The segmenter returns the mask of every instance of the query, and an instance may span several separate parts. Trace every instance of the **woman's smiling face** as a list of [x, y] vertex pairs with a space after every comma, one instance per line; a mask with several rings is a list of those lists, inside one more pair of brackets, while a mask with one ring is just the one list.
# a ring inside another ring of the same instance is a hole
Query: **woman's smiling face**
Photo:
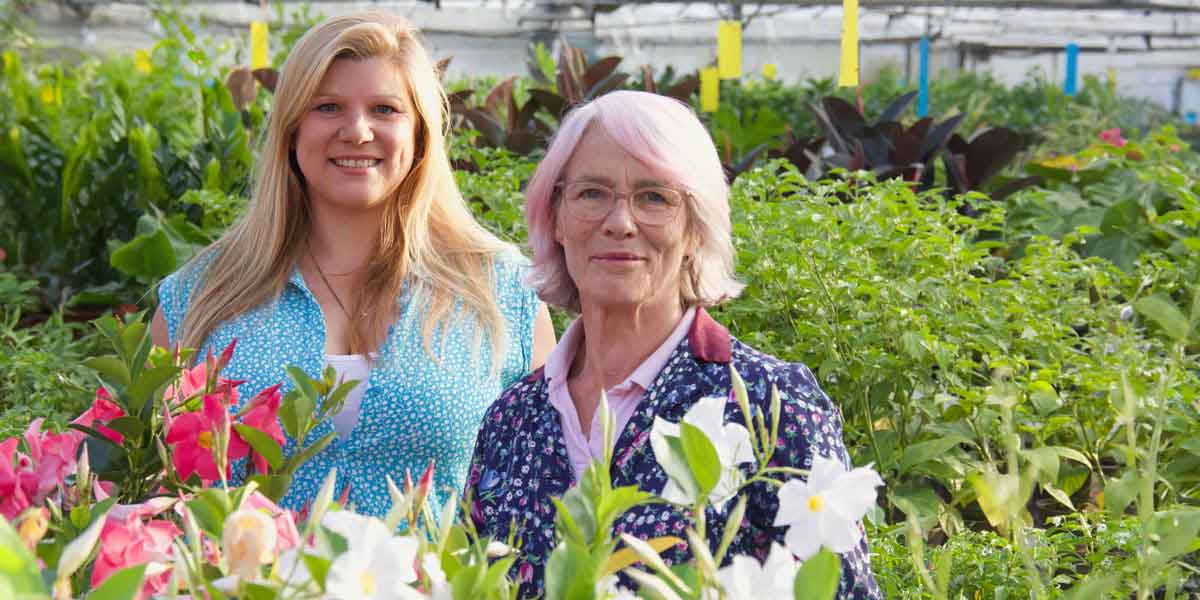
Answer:
[[592, 124], [584, 134], [563, 170], [560, 182], [565, 185], [586, 181], [601, 185], [615, 191], [618, 196], [610, 212], [600, 220], [589, 221], [578, 218], [563, 206], [563, 190], [559, 191], [554, 239], [564, 248], [567, 270], [578, 291], [581, 305], [608, 308], [665, 306], [669, 303], [680, 303], [682, 258], [688, 253], [687, 234], [688, 209], [685, 202], [671, 221], [658, 225], [647, 225], [635, 219], [629, 194], [635, 190], [656, 186], [680, 190], [674, 181], [666, 181], [626, 151], [599, 124]]
[[359, 60], [343, 58], [333, 61], [310, 102], [297, 130], [294, 147], [298, 164], [305, 180], [310, 201], [325, 203], [344, 209], [364, 209], [376, 207], [400, 186], [412, 168], [416, 143], [417, 116], [401, 69], [389, 60], [377, 58]]

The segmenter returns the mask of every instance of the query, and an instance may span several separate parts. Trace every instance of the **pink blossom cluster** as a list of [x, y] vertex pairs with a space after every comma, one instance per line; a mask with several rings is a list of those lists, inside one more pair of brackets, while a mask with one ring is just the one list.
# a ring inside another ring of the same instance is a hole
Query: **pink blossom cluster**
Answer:
[[[184, 482], [195, 473], [205, 485], [222, 479], [216, 457], [225, 457], [224, 473], [227, 477], [231, 461], [248, 457], [258, 472], [267, 473], [268, 463], [234, 429], [229, 407], [237, 403], [239, 381], [216, 377], [211, 393], [208, 384], [210, 373], [217, 373], [232, 357], [233, 343], [215, 361], [212, 357], [182, 374], [178, 383], [168, 387], [164, 396], [164, 438], [175, 473]], [[166, 591], [170, 582], [173, 541], [183, 533], [177, 524], [183, 517], [180, 500], [160, 496], [135, 505], [118, 505], [105, 519], [90, 582], [94, 587], [122, 568], [142, 564], [148, 565], [140, 598]], [[77, 429], [52, 434], [41, 431], [42, 419], [34, 420], [22, 437], [0, 441], [0, 515], [13, 522], [28, 509], [50, 503], [72, 502], [64, 481], [79, 470], [80, 447], [87, 435]], [[286, 441], [277, 417], [282, 397], [279, 384], [259, 392], [239, 414], [238, 423], [258, 429], [281, 446]], [[107, 425], [127, 414], [106, 389], [100, 387], [91, 406], [71, 423], [90, 429], [119, 446], [126, 442], [123, 434]], [[294, 514], [281, 508], [256, 491], [245, 500], [247, 508], [267, 513], [277, 528], [277, 551], [282, 551], [300, 544]], [[201, 410], [171, 414], [187, 400], [202, 394]], [[106, 482], [95, 485], [95, 496], [99, 501], [111, 494], [112, 484]], [[207, 559], [216, 564], [221, 554], [210, 540], [205, 540]], [[175, 506], [175, 521], [160, 515], [170, 507]], [[227, 446], [219, 453], [222, 440]], [[20, 451], [23, 439], [26, 451]]]

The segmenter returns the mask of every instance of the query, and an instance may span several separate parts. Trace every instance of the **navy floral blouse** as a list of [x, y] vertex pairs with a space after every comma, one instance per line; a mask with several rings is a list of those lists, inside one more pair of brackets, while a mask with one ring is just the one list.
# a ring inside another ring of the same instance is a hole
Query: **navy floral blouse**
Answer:
[[[701, 308], [688, 335], [672, 355], [616, 441], [610, 472], [614, 486], [636, 485], [641, 489], [660, 494], [669, 479], [656, 460], [649, 438], [655, 416], [677, 423], [699, 398], [729, 395], [731, 362], [745, 381], [751, 403], [769, 417], [771, 385], [778, 386], [783, 404], [778, 446], [771, 464], [809, 469], [813, 451], [851, 463], [843, 442], [841, 414], [820, 389], [811, 371], [802, 364], [787, 363], [742, 344]], [[486, 413], [468, 473], [465, 494], [472, 499], [471, 516], [481, 535], [504, 540], [511, 534], [521, 550], [511, 575], [520, 582], [522, 598], [542, 596], [545, 563], [555, 545], [555, 508], [550, 499], [563, 495], [575, 482], [557, 411], [550, 405], [545, 377], [539, 369], [507, 389]], [[773, 540], [783, 543], [785, 529], [772, 526], [779, 502], [770, 484], [760, 483], [740, 491], [749, 495], [746, 513], [727, 556], [745, 554], [764, 560]], [[627, 533], [645, 539], [671, 534], [683, 538], [691, 517], [668, 504], [639, 505], [620, 517], [614, 525], [614, 533]], [[857, 548], [842, 556], [843, 569], [838, 597], [852, 599], [883, 598], [870, 568], [865, 536]], [[708, 540], [714, 552], [728, 515], [710, 506], [706, 516]], [[662, 553], [669, 565], [691, 559], [685, 543]], [[736, 401], [728, 402], [725, 417], [727, 422], [744, 422]], [[723, 511], [732, 510], [736, 502], [727, 502]]]

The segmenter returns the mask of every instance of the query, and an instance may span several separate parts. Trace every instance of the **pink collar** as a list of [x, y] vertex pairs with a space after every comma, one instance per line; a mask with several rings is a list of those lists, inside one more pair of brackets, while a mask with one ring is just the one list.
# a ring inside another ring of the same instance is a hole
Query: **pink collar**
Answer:
[[696, 312], [695, 318], [688, 336], [692, 353], [697, 359], [708, 362], [730, 363], [732, 356], [732, 338], [727, 329], [713, 319], [704, 308], [700, 307]]

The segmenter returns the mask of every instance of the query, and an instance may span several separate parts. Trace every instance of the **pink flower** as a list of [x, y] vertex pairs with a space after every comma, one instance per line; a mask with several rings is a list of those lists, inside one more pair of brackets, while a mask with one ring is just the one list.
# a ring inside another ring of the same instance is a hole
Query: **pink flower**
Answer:
[[[277, 384], [262, 391], [249, 401], [246, 411], [242, 419], [242, 423], [266, 433], [272, 440], [282, 447], [286, 441], [278, 419], [281, 397], [279, 390], [281, 384]], [[266, 458], [256, 452], [252, 452], [251, 457], [257, 473], [268, 473], [268, 463]]]
[[126, 567], [149, 563], [139, 598], [144, 599], [151, 595], [164, 592], [169, 584], [172, 563], [171, 550], [172, 541], [183, 533], [173, 522], [162, 520], [143, 521], [163, 510], [162, 504], [148, 504], [117, 516], [109, 516], [102, 529], [100, 542], [92, 573], [91, 582], [93, 588], [99, 585], [115, 572]]
[[185, 481], [195, 472], [205, 484], [221, 479], [214, 455], [214, 448], [223, 435], [229, 440], [224, 469], [227, 478], [230, 461], [246, 456], [249, 446], [232, 430], [227, 409], [217, 394], [206, 394], [203, 400], [204, 405], [202, 411], [181, 414], [174, 419], [167, 433], [166, 443], [173, 446], [172, 461], [180, 479]]
[[101, 387], [97, 390], [93, 405], [71, 423], [90, 427], [97, 430], [110, 440], [119, 445], [124, 441], [122, 434], [103, 425], [125, 415], [124, 410], [112, 400], [111, 396], [105, 388]]
[[275, 550], [277, 554], [294, 547], [299, 546], [301, 537], [296, 525], [295, 516], [291, 511], [281, 508], [261, 493], [255, 491], [245, 501], [244, 507], [264, 512], [274, 521], [277, 535]]
[[62, 487], [65, 478], [76, 471], [76, 455], [82, 436], [75, 432], [51, 434], [40, 431], [42, 419], [38, 418], [30, 424], [24, 435], [31, 456], [18, 455], [19, 470], [18, 475], [23, 490], [34, 504], [39, 504], [53, 491]]
[[1121, 147], [1127, 144], [1127, 140], [1122, 137], [1120, 128], [1114, 128], [1102, 131], [1099, 135], [1100, 140], [1110, 144], [1116, 147]]
[[[207, 382], [210, 372], [220, 373], [231, 359], [237, 342], [235, 338], [222, 352], [219, 358], [214, 358], [210, 352], [206, 360], [187, 370], [182, 373], [178, 385], [173, 384], [166, 389], [163, 396], [170, 404], [176, 404], [207, 390]], [[237, 387], [245, 381], [222, 378], [218, 376], [214, 392], [227, 396], [227, 404], [236, 404], [238, 397]]]
[[[1170, 145], [1169, 149], [1172, 153], [1176, 153], [1180, 151], [1181, 148], [1179, 144], [1174, 144]], [[1, 258], [0, 258], [1, 261], [3, 259]]]
[[19, 471], [14, 467], [14, 463], [22, 458], [29, 459], [15, 451], [19, 442], [18, 438], [10, 438], [0, 443], [0, 515], [11, 521], [33, 504], [20, 485]]

